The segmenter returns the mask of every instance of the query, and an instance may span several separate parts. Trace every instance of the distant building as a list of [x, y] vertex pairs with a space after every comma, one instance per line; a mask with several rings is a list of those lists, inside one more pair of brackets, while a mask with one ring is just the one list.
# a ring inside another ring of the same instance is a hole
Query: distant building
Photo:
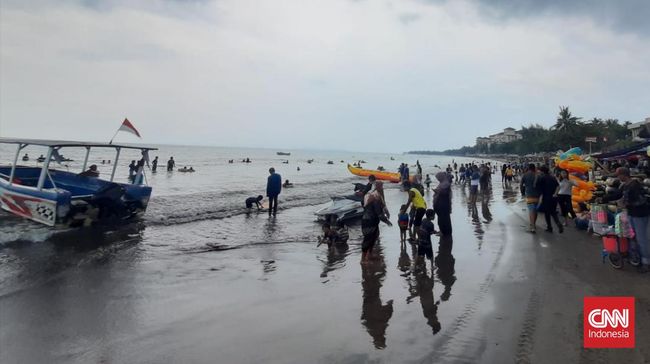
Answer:
[[632, 139], [637, 139], [639, 135], [639, 132], [644, 128], [642, 127], [646, 126], [650, 127], [650, 116], [643, 121], [631, 124], [627, 128], [631, 130], [632, 135]]
[[522, 139], [522, 135], [517, 132], [514, 128], [505, 128], [503, 132], [491, 135], [489, 138], [492, 144], [498, 144], [509, 143], [517, 140]]
[[491, 135], [488, 137], [478, 137], [476, 140], [476, 146], [487, 146], [489, 149], [492, 145], [499, 144], [509, 143], [511, 142], [522, 139], [523, 137], [516, 129], [508, 127], [503, 130], [503, 132]]
[[478, 146], [485, 145], [489, 145], [490, 143], [490, 138], [488, 137], [477, 137], [476, 140], [476, 145]]

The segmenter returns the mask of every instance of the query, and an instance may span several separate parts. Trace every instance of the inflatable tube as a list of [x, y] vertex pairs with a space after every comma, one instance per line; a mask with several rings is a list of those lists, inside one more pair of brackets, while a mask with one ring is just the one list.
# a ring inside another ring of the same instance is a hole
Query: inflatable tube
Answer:
[[559, 155], [560, 160], [566, 160], [570, 158], [575, 158], [572, 156], [578, 156], [582, 155], [582, 149], [578, 147], [574, 147]]
[[580, 194], [574, 195], [572, 195], [572, 201], [577, 203], [582, 202], [587, 202], [591, 200], [593, 196], [592, 192], [590, 191], [580, 190]]
[[584, 190], [593, 191], [596, 189], [595, 184], [591, 181], [587, 182], [582, 180], [577, 177], [573, 176], [569, 176], [570, 180], [574, 181], [577, 185], [572, 188], [572, 194], [573, 194], [577, 193], [575, 191], [576, 189], [580, 190]]
[[578, 172], [576, 173], [584, 174], [593, 168], [592, 167], [591, 163], [586, 162], [578, 160], [564, 160], [558, 163], [559, 168], [566, 170], [571, 173]]
[[574, 176], [580, 179], [581, 180], [586, 181], [587, 179], [587, 175], [574, 172], [575, 173], [571, 173], [570, 176]]

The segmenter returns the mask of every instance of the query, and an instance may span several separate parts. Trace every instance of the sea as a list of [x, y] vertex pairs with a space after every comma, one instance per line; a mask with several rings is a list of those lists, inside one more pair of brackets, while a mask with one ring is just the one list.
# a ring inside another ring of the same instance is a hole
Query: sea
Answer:
[[[348, 172], [347, 163], [363, 162], [364, 168], [375, 169], [381, 165], [388, 171], [395, 171], [403, 161], [413, 167], [417, 160], [427, 170], [434, 172], [451, 164], [468, 162], [472, 159], [437, 156], [424, 156], [393, 154], [332, 151], [281, 150], [291, 156], [277, 156], [277, 150], [265, 149], [159, 145], [158, 150], [150, 152], [150, 160], [159, 157], [157, 174], [146, 169], [146, 182], [154, 190], [143, 222], [147, 227], [184, 224], [204, 220], [219, 220], [247, 213], [244, 204], [245, 199], [252, 196], [264, 195], [269, 168], [273, 167], [282, 177], [283, 181], [288, 180], [294, 185], [282, 193], [280, 208], [285, 209], [306, 206], [317, 206], [328, 202], [332, 196], [351, 193], [354, 183], [364, 181]], [[41, 241], [56, 233], [49, 228], [11, 216], [4, 212], [0, 212], [0, 244], [18, 240]], [[112, 171], [115, 151], [109, 149], [96, 148], [91, 150], [88, 165], [97, 164], [101, 178], [108, 179]], [[61, 148], [60, 154], [71, 161], [57, 165], [53, 162], [54, 168], [81, 173], [85, 152], [82, 148]], [[128, 182], [128, 165], [131, 161], [140, 159], [140, 152], [136, 150], [123, 150], [117, 167], [115, 181]], [[29, 146], [20, 153], [19, 165], [40, 166], [36, 159], [47, 152], [45, 147]], [[0, 164], [11, 164], [15, 155], [15, 147], [11, 145], [0, 145]], [[175, 172], [166, 172], [166, 163], [172, 156], [176, 162]], [[185, 173], [176, 170], [183, 167], [191, 167], [197, 172]], [[21, 160], [26, 153], [31, 158], [26, 163]], [[252, 163], [243, 163], [243, 159], [249, 159]]]

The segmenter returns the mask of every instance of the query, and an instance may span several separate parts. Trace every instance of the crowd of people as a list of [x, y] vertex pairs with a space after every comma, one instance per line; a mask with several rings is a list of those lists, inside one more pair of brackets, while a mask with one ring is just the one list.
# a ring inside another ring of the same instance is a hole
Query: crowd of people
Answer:
[[[578, 229], [589, 229], [591, 222], [590, 208], [587, 203], [578, 203], [579, 210], [575, 212], [572, 200], [572, 188], [577, 187], [577, 182], [569, 178], [568, 172], [555, 166], [551, 163], [538, 166], [532, 162], [523, 171], [520, 184], [521, 195], [525, 197], [528, 212], [529, 224], [528, 231], [536, 234], [536, 224], [539, 214], [544, 214], [546, 231], [552, 233], [554, 223], [557, 228], [558, 232], [562, 233], [572, 220]], [[614, 162], [608, 164], [599, 170], [601, 180], [606, 180], [607, 187], [603, 194], [594, 195], [591, 206], [604, 204], [607, 208], [610, 223], [614, 224], [615, 212], [626, 214], [624, 219], [629, 220], [640, 259], [639, 271], [644, 273], [650, 271], [650, 202], [646, 185], [648, 181], [643, 179], [649, 175], [642, 169], [644, 164], [634, 170], [637, 177], [633, 178], [629, 168], [624, 166], [629, 164]]]
[[[570, 224], [580, 228], [588, 225], [590, 218], [588, 203], [579, 203], [580, 208], [575, 211], [572, 199], [572, 189], [577, 185], [566, 170], [559, 169], [550, 161], [543, 163], [504, 163], [499, 166], [493, 163], [452, 163], [434, 175], [436, 181], [431, 200], [427, 201], [425, 191], [429, 191], [433, 182], [431, 176], [422, 177], [422, 168], [418, 160], [413, 175], [405, 162], [398, 169], [403, 188], [407, 195], [405, 202], [400, 207], [396, 218], [400, 231], [400, 241], [403, 246], [408, 240], [417, 247], [418, 255], [428, 259], [432, 258], [431, 235], [447, 236], [452, 234], [451, 212], [451, 185], [469, 186], [469, 202], [475, 204], [479, 196], [489, 194], [492, 187], [492, 175], [501, 172], [501, 183], [505, 189], [517, 186], [526, 204], [529, 221], [528, 232], [536, 234], [538, 216], [544, 215], [545, 231], [563, 233]], [[612, 176], [619, 181], [617, 192], [607, 194], [598, 202], [615, 202], [620, 210], [625, 210], [634, 230], [642, 264], [640, 271], [650, 271], [650, 200], [647, 196], [642, 181], [631, 177], [630, 170], [623, 164], [609, 163], [605, 168], [616, 168]], [[362, 247], [362, 262], [367, 263], [379, 236], [381, 222], [392, 227], [391, 216], [385, 199], [383, 182], [370, 175], [366, 187], [361, 189], [363, 212], [361, 217]], [[276, 216], [278, 207], [278, 199], [283, 187], [281, 176], [271, 167], [268, 175], [266, 194], [269, 201], [268, 210], [269, 216]], [[330, 244], [343, 236], [347, 239], [347, 227], [334, 221], [327, 221], [323, 228], [324, 234], [323, 239]], [[261, 209], [263, 196], [254, 196], [246, 200], [246, 208], [256, 206]], [[634, 173], [642, 172], [644, 167], [650, 168], [647, 164], [639, 164]], [[437, 219], [437, 230], [434, 224]]]

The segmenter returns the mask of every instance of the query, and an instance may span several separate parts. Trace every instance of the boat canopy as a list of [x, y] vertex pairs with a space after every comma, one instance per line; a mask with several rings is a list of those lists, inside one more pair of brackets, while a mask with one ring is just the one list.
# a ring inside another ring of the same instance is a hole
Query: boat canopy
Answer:
[[64, 147], [77, 147], [86, 149], [85, 158], [82, 167], [83, 172], [86, 168], [91, 148], [111, 148], [115, 149], [116, 153], [110, 179], [111, 183], [114, 179], [120, 155], [121, 149], [134, 149], [141, 150], [144, 158], [148, 161], [148, 152], [151, 150], [157, 150], [157, 148], [142, 145], [130, 144], [118, 144], [98, 142], [65, 141], [57, 140], [28, 139], [16, 138], [0, 138], [0, 144], [16, 144], [17, 148], [10, 175], [7, 176], [10, 185], [13, 183], [19, 155], [22, 149], [30, 145], [43, 146], [48, 148], [47, 156], [43, 164], [41, 172], [37, 186], [38, 190], [42, 190], [44, 185], [45, 179], [48, 175], [48, 168], [53, 157], [60, 163], [60, 157], [58, 150]]
[[128, 149], [151, 150], [157, 150], [158, 148], [141, 145], [133, 144], [112, 143], [94, 142], [69, 141], [55, 140], [33, 139], [10, 138], [0, 138], [0, 143], [7, 144], [17, 144], [36, 145], [50, 147], [79, 147], [102, 148], [115, 148]]

